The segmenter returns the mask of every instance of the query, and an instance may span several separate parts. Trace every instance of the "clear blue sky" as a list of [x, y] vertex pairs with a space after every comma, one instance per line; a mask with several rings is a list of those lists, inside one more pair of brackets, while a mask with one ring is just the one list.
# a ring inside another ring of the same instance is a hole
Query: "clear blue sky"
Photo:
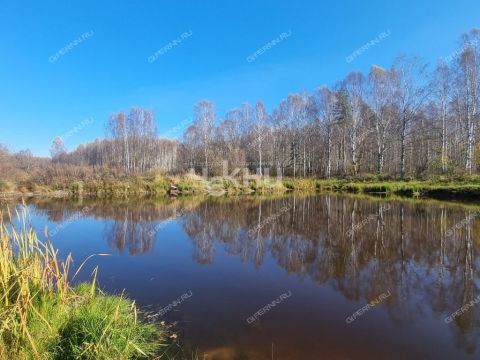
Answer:
[[[227, 0], [205, 1], [140, 1], [66, 1], [0, 0], [0, 143], [5, 143], [14, 151], [29, 148], [34, 154], [47, 156], [52, 138], [69, 132], [90, 117], [94, 121], [65, 139], [69, 151], [78, 144], [104, 137], [104, 125], [110, 113], [135, 106], [143, 106], [154, 110], [160, 134], [179, 136], [187, 120], [191, 119], [193, 103], [205, 98], [215, 101], [220, 115], [246, 101], [252, 103], [260, 99], [264, 100], [269, 111], [291, 92], [309, 91], [321, 85], [332, 85], [352, 70], [368, 71], [370, 64], [389, 66], [398, 53], [417, 54], [430, 63], [453, 52], [460, 34], [479, 24], [480, 2], [475, 0], [360, 1], [356, 0], [336, 1], [293, 0], [289, 1], [235, 1]], [[390, 30], [391, 35], [348, 64], [344, 58], [381, 33]], [[291, 35], [252, 62], [245, 59], [284, 31], [291, 31]], [[148, 57], [188, 30], [193, 34], [150, 64]], [[52, 63], [48, 59], [83, 34], [93, 30], [93, 35], [71, 49]]]

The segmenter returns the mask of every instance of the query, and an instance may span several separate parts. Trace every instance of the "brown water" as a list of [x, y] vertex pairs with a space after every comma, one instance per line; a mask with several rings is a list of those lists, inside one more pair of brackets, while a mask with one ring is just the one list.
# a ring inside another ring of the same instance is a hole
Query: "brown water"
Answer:
[[186, 350], [197, 350], [200, 359], [367, 359], [478, 359], [480, 310], [479, 257], [480, 224], [475, 207], [435, 201], [390, 201], [335, 195], [291, 196], [267, 199], [245, 197], [201, 199], [197, 198], [123, 201], [55, 200], [30, 203], [33, 225], [42, 232], [47, 224], [53, 241], [64, 256], [71, 251], [78, 263], [92, 253], [109, 253], [113, 256], [93, 258], [83, 272], [83, 279], [87, 279], [94, 266], [99, 265], [99, 283], [109, 292], [125, 291], [142, 306], [157, 315], [155, 319], [174, 322]]

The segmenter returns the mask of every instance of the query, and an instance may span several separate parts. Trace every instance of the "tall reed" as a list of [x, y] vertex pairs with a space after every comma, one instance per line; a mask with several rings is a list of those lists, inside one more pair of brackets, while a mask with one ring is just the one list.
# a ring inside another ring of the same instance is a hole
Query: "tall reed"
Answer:
[[[28, 222], [27, 210], [24, 205], [20, 211], [16, 210], [15, 216], [19, 225], [6, 224], [0, 213], [0, 359], [113, 359], [152, 358], [158, 351], [163, 341], [163, 331], [158, 325], [148, 324], [141, 321], [135, 303], [122, 296], [109, 296], [102, 293], [96, 286], [96, 269], [92, 282], [72, 287], [69, 281], [72, 276], [72, 255], [63, 260], [59, 259], [57, 251], [50, 242], [41, 242]], [[82, 262], [76, 273], [84, 266]], [[13, 219], [9, 212], [7, 218]]]

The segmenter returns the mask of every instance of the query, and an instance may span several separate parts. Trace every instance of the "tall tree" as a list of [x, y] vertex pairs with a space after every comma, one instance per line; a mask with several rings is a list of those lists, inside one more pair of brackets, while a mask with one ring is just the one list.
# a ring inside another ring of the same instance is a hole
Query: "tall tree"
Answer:
[[389, 78], [393, 81], [393, 98], [398, 111], [400, 130], [400, 176], [403, 180], [405, 176], [406, 152], [406, 145], [409, 129], [412, 121], [418, 114], [425, 102], [428, 95], [427, 88], [425, 83], [426, 77], [426, 64], [424, 64], [417, 58], [408, 58], [405, 56], [401, 56], [396, 59]]
[[316, 96], [315, 100], [318, 116], [320, 121], [319, 123], [326, 138], [326, 156], [325, 177], [330, 178], [332, 174], [332, 154], [333, 132], [333, 128], [336, 123], [336, 114], [338, 103], [338, 94], [326, 87], [322, 87], [316, 90]]
[[434, 98], [438, 105], [439, 109], [439, 114], [441, 126], [441, 153], [440, 157], [441, 161], [441, 169], [443, 174], [447, 173], [448, 165], [447, 142], [447, 129], [448, 107], [451, 100], [451, 73], [449, 67], [444, 61], [440, 61], [435, 69], [433, 83], [433, 92]]
[[377, 160], [376, 167], [377, 173], [381, 174], [384, 171], [385, 157], [388, 136], [391, 130], [393, 117], [392, 110], [393, 91], [390, 72], [381, 67], [374, 65], [371, 69], [369, 76], [369, 84], [368, 95], [369, 107], [372, 113], [373, 124], [376, 140], [376, 154]]
[[263, 137], [265, 136], [266, 126], [267, 112], [264, 103], [261, 101], [257, 101], [255, 108], [255, 123], [253, 127], [254, 135], [255, 140], [258, 151], [259, 171], [259, 175], [261, 176], [263, 175], [262, 158], [262, 149]]
[[53, 161], [57, 162], [61, 160], [62, 158], [66, 153], [67, 152], [64, 144], [62, 138], [57, 136], [53, 141], [50, 150], [51, 157]]
[[358, 175], [358, 142], [359, 134], [363, 119], [364, 94], [365, 90], [364, 88], [365, 80], [363, 74], [354, 72], [349, 74], [343, 82], [342, 87], [344, 89], [346, 100], [344, 106], [342, 115], [347, 126], [349, 135], [353, 170], [354, 175]]
[[480, 30], [475, 29], [461, 37], [461, 48], [460, 55], [457, 60], [457, 76], [456, 83], [458, 90], [458, 96], [460, 115], [463, 119], [466, 130], [465, 170], [471, 175], [475, 168], [474, 159], [474, 155], [476, 140], [476, 131], [478, 119], [479, 86], [480, 54]]
[[212, 139], [213, 131], [216, 119], [215, 105], [211, 102], [207, 100], [203, 100], [194, 106], [194, 111], [195, 117], [194, 124], [200, 136], [204, 154], [205, 166], [206, 174], [208, 177], [209, 165], [209, 156], [210, 146]]

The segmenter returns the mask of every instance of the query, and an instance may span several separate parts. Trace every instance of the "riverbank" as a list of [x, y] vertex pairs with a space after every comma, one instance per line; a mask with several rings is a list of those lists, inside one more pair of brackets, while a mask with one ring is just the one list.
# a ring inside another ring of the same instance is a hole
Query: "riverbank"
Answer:
[[[70, 282], [73, 271], [73, 259], [69, 256], [63, 261], [57, 258], [57, 251], [49, 244], [40, 242], [36, 234], [28, 225], [26, 210], [24, 208], [19, 216], [22, 220], [18, 230], [4, 223], [0, 216], [0, 358], [5, 359], [132, 359], [153, 358], [165, 343], [166, 331], [161, 324], [150, 324], [142, 320], [142, 314], [133, 301], [123, 296], [113, 296], [104, 294], [97, 286], [95, 270], [92, 282], [71, 287]], [[77, 269], [77, 273], [82, 267], [83, 263]]]
[[164, 196], [169, 194], [169, 189], [174, 186], [179, 195], [192, 195], [203, 194], [220, 196], [227, 195], [263, 194], [280, 194], [288, 192], [339, 192], [369, 194], [384, 194], [411, 197], [451, 198], [473, 199], [480, 198], [480, 178], [476, 177], [452, 178], [440, 178], [424, 180], [407, 180], [403, 181], [370, 179], [318, 179], [310, 178], [300, 179], [284, 178], [280, 180], [260, 178], [251, 176], [247, 179], [215, 178], [206, 181], [198, 176], [189, 174], [181, 176], [140, 176], [116, 179], [61, 181], [53, 181], [48, 184], [20, 183], [3, 182], [0, 188], [0, 198], [25, 197], [38, 197], [43, 196], [64, 198], [81, 196], [107, 198], [138, 196]]
[[427, 180], [397, 181], [375, 181], [371, 182], [361, 181], [335, 180], [317, 180], [317, 191], [328, 191], [358, 193], [369, 194], [381, 194], [396, 195], [408, 197], [448, 198], [471, 199], [480, 199], [480, 182], [476, 181], [462, 180], [443, 179], [441, 180]]

